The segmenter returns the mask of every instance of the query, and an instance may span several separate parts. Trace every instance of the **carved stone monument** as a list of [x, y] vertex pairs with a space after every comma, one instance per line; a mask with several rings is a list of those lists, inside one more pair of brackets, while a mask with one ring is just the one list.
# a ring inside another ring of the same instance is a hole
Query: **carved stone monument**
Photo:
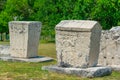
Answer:
[[64, 20], [57, 24], [56, 27], [56, 48], [58, 61], [58, 65], [52, 66], [45, 66], [41, 68], [44, 70], [48, 70], [56, 72], [68, 74], [72, 74], [83, 77], [98, 77], [107, 75], [111, 74], [111, 68], [109, 67], [99, 67], [97, 66], [99, 53], [101, 31], [101, 27], [99, 23], [97, 21], [81, 20]]
[[101, 40], [100, 45], [101, 43], [100, 47], [100, 51], [99, 60], [98, 61], [100, 65], [106, 66], [110, 66], [115, 70], [119, 70], [120, 72], [120, 26], [116, 27], [114, 27], [109, 30], [104, 30], [102, 31]]
[[9, 22], [10, 40], [10, 53], [12, 57], [25, 58], [27, 58], [36, 57], [38, 53], [38, 48], [39, 40], [41, 29], [41, 23], [36, 21], [13, 21]]
[[70, 67], [80, 67], [84, 68], [89, 67], [93, 67], [97, 65], [98, 61], [99, 49], [100, 43], [101, 27], [99, 23], [95, 21], [91, 21], [77, 20], [63, 20], [65, 21], [61, 21], [57, 26], [56, 24], [56, 47], [58, 62], [59, 66]]
[[10, 39], [10, 46], [0, 45], [0, 60], [7, 61], [11, 61], [26, 62], [37, 62], [50, 61], [54, 59], [52, 58], [43, 56], [39, 56], [38, 53], [39, 37], [40, 39], [41, 26], [42, 26], [41, 22], [35, 21], [11, 21], [10, 23], [9, 21], [9, 25]]

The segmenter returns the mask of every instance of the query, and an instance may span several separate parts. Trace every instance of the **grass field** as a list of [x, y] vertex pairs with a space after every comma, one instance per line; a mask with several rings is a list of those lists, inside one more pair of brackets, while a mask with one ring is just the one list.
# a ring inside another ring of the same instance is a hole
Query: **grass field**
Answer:
[[[41, 43], [39, 47], [39, 55], [46, 56], [54, 58], [54, 61], [49, 62], [35, 63], [18, 62], [10, 62], [0, 61], [0, 80], [120, 80], [120, 72], [117, 72], [113, 71], [113, 73], [109, 76], [94, 78], [82, 78], [77, 76], [71, 75], [60, 74], [52, 72], [44, 71], [46, 70], [41, 70], [41, 67], [47, 65], [55, 64], [57, 63], [56, 61], [56, 57], [55, 44], [53, 43]], [[0, 42], [0, 44], [9, 44], [9, 42]]]

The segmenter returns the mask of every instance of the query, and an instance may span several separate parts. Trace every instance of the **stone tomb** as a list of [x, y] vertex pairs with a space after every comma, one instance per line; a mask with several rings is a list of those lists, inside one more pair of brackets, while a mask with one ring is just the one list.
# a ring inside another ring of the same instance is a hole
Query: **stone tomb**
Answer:
[[114, 69], [112, 70], [116, 70], [120, 71], [120, 26], [116, 27], [114, 27], [109, 30], [103, 30], [102, 32], [100, 46], [100, 53], [99, 57], [98, 64], [105, 66], [110, 66]]
[[98, 62], [99, 49], [100, 43], [101, 28], [100, 24], [95, 21], [91, 21], [75, 20], [66, 21], [68, 20], [64, 21], [61, 21], [56, 27], [56, 47], [58, 62], [59, 66], [66, 67], [81, 67], [83, 68], [96, 66]]
[[74, 74], [79, 76], [88, 77], [93, 77], [102, 76], [106, 75], [111, 74], [111, 68], [107, 67], [96, 67], [98, 62], [99, 50], [100, 44], [101, 28], [100, 24], [96, 21], [82, 20], [64, 20], [62, 21], [56, 25], [56, 49], [57, 53], [58, 65], [56, 66], [47, 66], [43, 67], [44, 70], [48, 70], [58, 72], [69, 74]]
[[40, 22], [28, 21], [30, 22], [26, 21], [27, 22], [23, 21], [11, 21], [13, 22], [9, 22], [10, 39], [10, 52], [11, 56], [15, 57], [26, 58], [35, 57], [39, 55], [37, 55], [38, 51], [38, 48], [39, 40], [41, 29], [41, 24]]
[[9, 61], [15, 61], [30, 62], [40, 62], [52, 60], [52, 58], [40, 56], [38, 56], [38, 48], [40, 35], [41, 29], [41, 22], [35, 21], [12, 21], [10, 22], [9, 23], [10, 39], [10, 50], [9, 48], [5, 49], [7, 48], [4, 49], [4, 46], [1, 46], [0, 56], [0, 60]]

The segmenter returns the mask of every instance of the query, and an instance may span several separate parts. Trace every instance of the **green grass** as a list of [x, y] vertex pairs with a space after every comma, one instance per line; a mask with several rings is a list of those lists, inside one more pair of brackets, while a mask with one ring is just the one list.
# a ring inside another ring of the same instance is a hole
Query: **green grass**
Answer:
[[46, 43], [48, 44], [44, 43], [40, 43], [38, 50], [38, 54], [44, 56], [52, 57], [52, 58], [56, 59], [56, 55], [55, 44], [53, 43]]
[[9, 45], [9, 42], [4, 42], [0, 41], [0, 45]]
[[[56, 57], [55, 44], [53, 43], [41, 43], [39, 47], [39, 52], [38, 50], [39, 55], [51, 57], [55, 59], [54, 61], [49, 62], [35, 63], [19, 62], [12, 62], [0, 61], [0, 80], [120, 80], [120, 72], [117, 72], [113, 71], [113, 73], [109, 76], [100, 77], [96, 78], [83, 78], [73, 75], [57, 74], [59, 73], [49, 72], [41, 69], [42, 65], [43, 66], [55, 64], [57, 63], [56, 61]], [[0, 42], [0, 44], [10, 44], [7, 42]]]

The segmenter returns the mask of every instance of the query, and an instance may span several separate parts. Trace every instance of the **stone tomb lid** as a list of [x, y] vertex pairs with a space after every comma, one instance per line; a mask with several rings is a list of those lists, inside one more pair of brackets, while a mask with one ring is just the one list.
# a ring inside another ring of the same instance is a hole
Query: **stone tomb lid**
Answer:
[[41, 23], [40, 24], [42, 23], [38, 21], [10, 21], [9, 24], [26, 24], [26, 25], [30, 24], [34, 24], [39, 23], [37, 24]]
[[97, 27], [97, 29], [101, 29], [101, 28], [100, 24], [96, 21], [86, 20], [63, 20], [58, 24], [56, 26], [56, 30], [70, 31], [90, 31], [95, 27]]

